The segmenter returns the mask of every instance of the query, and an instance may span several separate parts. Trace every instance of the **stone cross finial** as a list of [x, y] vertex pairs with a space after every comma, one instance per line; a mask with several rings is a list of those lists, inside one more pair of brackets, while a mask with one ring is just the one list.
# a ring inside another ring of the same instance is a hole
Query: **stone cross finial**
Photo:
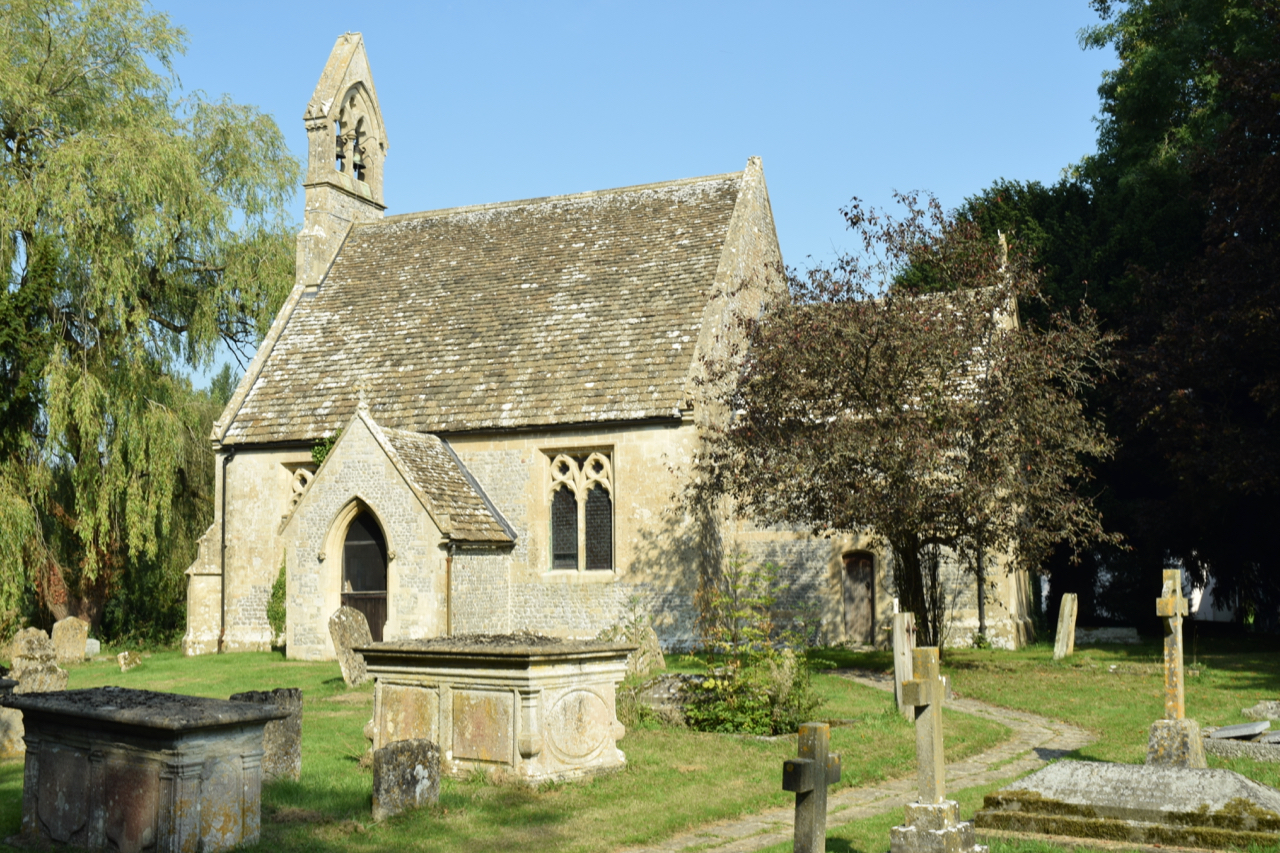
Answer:
[[1187, 600], [1182, 596], [1181, 569], [1164, 570], [1164, 580], [1162, 594], [1157, 601], [1157, 615], [1162, 618], [1164, 629], [1165, 711], [1165, 719], [1181, 720], [1185, 717], [1185, 698], [1183, 674], [1182, 618], [1189, 613]]
[[913, 649], [913, 678], [903, 683], [903, 698], [905, 703], [915, 708], [919, 802], [927, 804], [942, 803], [945, 798], [945, 767], [941, 721], [941, 712], [945, 691], [945, 684], [939, 673], [939, 650], [935, 648]]
[[783, 790], [796, 793], [794, 840], [794, 853], [822, 853], [825, 849], [825, 837], [827, 786], [839, 782], [841, 774], [841, 760], [839, 754], [829, 754], [829, 724], [812, 722], [803, 724], [799, 731], [798, 758], [785, 761], [783, 768]]

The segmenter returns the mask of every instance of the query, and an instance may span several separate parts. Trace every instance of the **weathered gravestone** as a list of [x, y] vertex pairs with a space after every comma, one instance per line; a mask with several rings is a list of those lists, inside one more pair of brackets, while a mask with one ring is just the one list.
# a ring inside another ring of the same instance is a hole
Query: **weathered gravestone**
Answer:
[[24, 752], [22, 717], [21, 712], [14, 709], [3, 707], [6, 698], [12, 694], [17, 682], [4, 676], [8, 672], [0, 666], [0, 759], [20, 757]]
[[1263, 700], [1252, 706], [1241, 710], [1242, 715], [1249, 719], [1258, 720], [1280, 720], [1280, 701], [1268, 700]]
[[97, 656], [101, 651], [101, 645], [99, 640], [94, 638], [90, 638], [86, 640], [85, 655], [86, 659], [91, 659]]
[[365, 658], [355, 648], [369, 646], [373, 642], [367, 620], [362, 612], [343, 605], [329, 619], [329, 629], [344, 681], [350, 687], [358, 686], [368, 680]]
[[959, 821], [959, 803], [945, 799], [945, 766], [942, 731], [942, 708], [946, 687], [939, 673], [938, 648], [922, 648], [913, 651], [914, 677], [903, 685], [904, 700], [915, 710], [918, 783], [918, 802], [905, 805], [905, 825], [891, 828], [891, 853], [956, 853], [960, 851], [986, 853], [987, 847], [976, 844], [973, 823]]
[[72, 663], [78, 663], [84, 660], [89, 627], [88, 623], [74, 616], [69, 616], [54, 624], [52, 631], [52, 643], [54, 647], [56, 659], [59, 664]]
[[57, 666], [54, 646], [43, 630], [32, 628], [20, 630], [12, 641], [10, 678], [17, 681], [18, 685], [14, 690], [14, 694], [42, 693], [65, 690], [68, 674]]
[[300, 778], [301, 765], [302, 703], [302, 690], [298, 688], [277, 688], [270, 691], [250, 691], [235, 694], [229, 697], [230, 701], [275, 705], [280, 710], [288, 711], [288, 716], [268, 722], [264, 730], [262, 773], [264, 782], [283, 777], [297, 782]]
[[373, 782], [372, 815], [377, 822], [405, 811], [438, 802], [441, 775], [440, 750], [432, 741], [422, 739], [399, 740], [373, 752]]
[[1077, 617], [1077, 595], [1073, 593], [1067, 593], [1062, 596], [1059, 614], [1053, 659], [1061, 660], [1073, 654], [1075, 639], [1075, 625]]
[[1155, 765], [1132, 765], [1060, 760], [987, 796], [975, 819], [978, 828], [1088, 838], [1133, 844], [1174, 845], [1213, 849], [1269, 847], [1280, 841], [1280, 792], [1228, 770], [1186, 769]]
[[137, 651], [130, 651], [120, 652], [117, 656], [117, 662], [122, 673], [127, 672], [142, 664], [142, 657]]
[[1188, 768], [1207, 768], [1202, 736], [1198, 723], [1185, 717], [1184, 670], [1183, 666], [1182, 619], [1188, 612], [1187, 600], [1182, 596], [1181, 570], [1165, 570], [1162, 595], [1157, 601], [1157, 615], [1161, 617], [1164, 625], [1165, 718], [1154, 722], [1150, 730], [1146, 764]]
[[783, 790], [796, 793], [793, 853], [821, 853], [825, 850], [827, 786], [839, 782], [841, 774], [840, 755], [829, 753], [830, 726], [825, 723], [810, 722], [801, 725], [798, 740], [798, 758], [783, 761]]
[[915, 648], [916, 636], [914, 613], [897, 612], [893, 615], [892, 628], [892, 641], [895, 676], [895, 695], [899, 709], [908, 720], [913, 720], [915, 716], [915, 709], [906, 704], [903, 698], [902, 685], [913, 678], [912, 653]]

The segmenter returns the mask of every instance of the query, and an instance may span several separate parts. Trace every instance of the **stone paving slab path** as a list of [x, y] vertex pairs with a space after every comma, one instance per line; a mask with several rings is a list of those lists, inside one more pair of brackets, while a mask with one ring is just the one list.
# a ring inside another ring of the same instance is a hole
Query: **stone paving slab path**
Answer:
[[[1082, 728], [1029, 713], [1001, 708], [971, 699], [947, 698], [945, 705], [954, 710], [999, 722], [1012, 730], [1011, 738], [990, 750], [946, 766], [946, 786], [949, 791], [990, 784], [1029, 772], [1094, 741], [1094, 736]], [[794, 806], [788, 805], [737, 819], [708, 824], [653, 845], [626, 849], [620, 853], [677, 853], [681, 851], [718, 853], [750, 853], [793, 839]], [[828, 796], [828, 829], [896, 808], [916, 800], [916, 780], [914, 772], [908, 777], [872, 786], [845, 789]], [[892, 691], [892, 675], [848, 670], [832, 673], [873, 688]]]

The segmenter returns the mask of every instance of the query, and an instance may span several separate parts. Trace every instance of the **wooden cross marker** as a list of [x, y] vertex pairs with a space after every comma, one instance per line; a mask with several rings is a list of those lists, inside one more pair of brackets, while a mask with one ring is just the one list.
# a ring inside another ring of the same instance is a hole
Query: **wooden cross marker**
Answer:
[[939, 652], [937, 648], [919, 648], [913, 650], [913, 678], [903, 683], [904, 703], [915, 708], [919, 802], [926, 804], [942, 803], [945, 798], [945, 763], [943, 747], [941, 710], [945, 693], [945, 684], [939, 673]]
[[799, 732], [798, 758], [784, 761], [783, 772], [783, 790], [796, 793], [794, 840], [794, 853], [822, 853], [825, 849], [825, 837], [827, 786], [839, 782], [841, 775], [841, 760], [839, 754], [829, 754], [829, 724], [812, 722], [801, 725]]
[[1185, 717], [1185, 698], [1183, 674], [1182, 620], [1189, 613], [1187, 600], [1182, 596], [1182, 585], [1181, 570], [1164, 570], [1162, 595], [1157, 601], [1157, 615], [1162, 618], [1164, 629], [1165, 711], [1165, 719], [1179, 720]]

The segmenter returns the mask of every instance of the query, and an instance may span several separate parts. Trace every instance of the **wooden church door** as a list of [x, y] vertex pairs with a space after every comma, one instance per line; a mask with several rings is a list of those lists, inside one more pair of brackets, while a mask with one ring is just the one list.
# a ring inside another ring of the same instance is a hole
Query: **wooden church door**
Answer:
[[362, 612], [368, 621], [372, 639], [381, 643], [387, 615], [387, 550], [386, 539], [376, 519], [369, 512], [361, 512], [351, 522], [344, 541], [343, 562], [342, 604]]
[[853, 643], [874, 644], [874, 564], [873, 557], [865, 552], [852, 552], [843, 555], [843, 596], [845, 631], [846, 640]]

